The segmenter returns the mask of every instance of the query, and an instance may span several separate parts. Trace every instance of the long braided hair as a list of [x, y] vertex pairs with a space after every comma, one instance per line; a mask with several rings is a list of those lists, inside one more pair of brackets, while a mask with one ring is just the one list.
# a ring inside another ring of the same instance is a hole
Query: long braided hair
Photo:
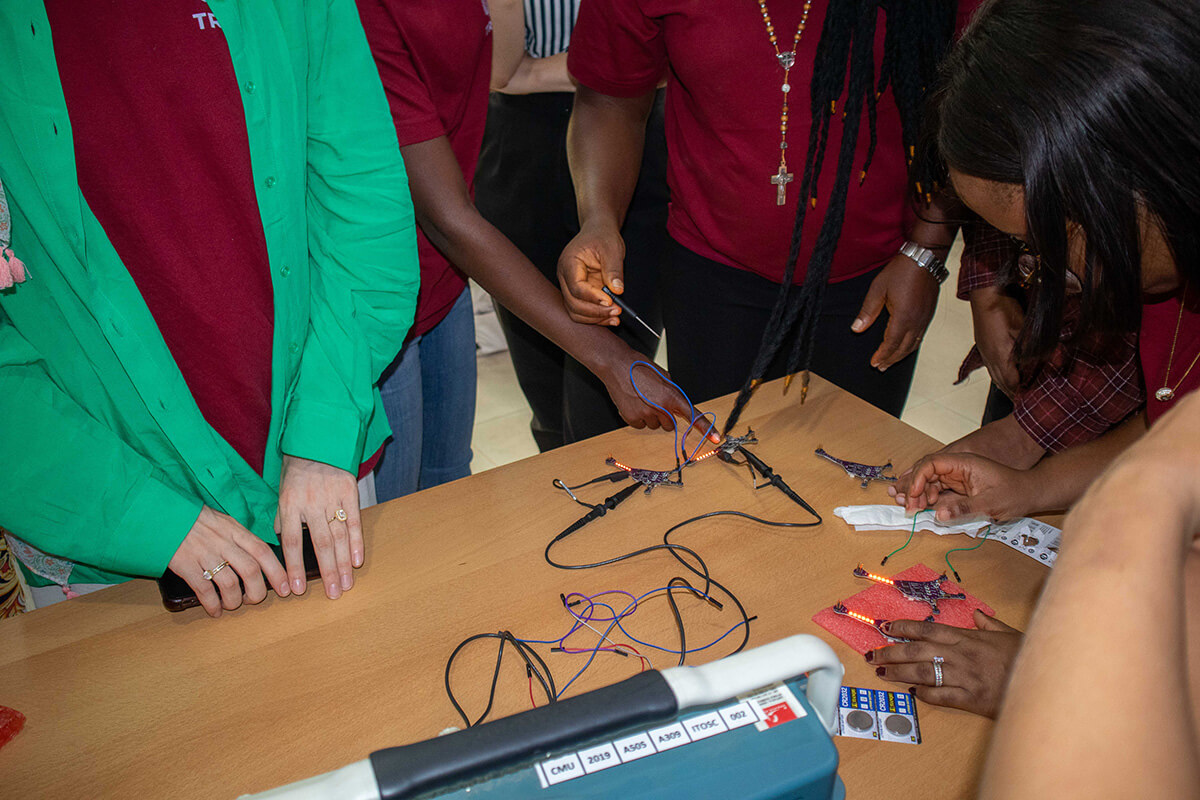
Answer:
[[[934, 188], [932, 159], [918, 152], [922, 109], [927, 88], [936, 85], [937, 69], [952, 39], [957, 13], [957, 0], [830, 0], [815, 56], [811, 80], [811, 127], [784, 279], [752, 367], [723, 428], [726, 435], [734, 428], [755, 389], [791, 334], [791, 348], [787, 361], [787, 375], [809, 368], [813, 356], [818, 316], [845, 217], [845, 208], [864, 108], [867, 114], [870, 141], [866, 157], [859, 171], [859, 183], [865, 180], [877, 145], [877, 103], [884, 91], [890, 87], [900, 113], [903, 145], [909, 164], [909, 180], [915, 197], [927, 203]], [[802, 286], [794, 287], [794, 276], [808, 206], [816, 206], [816, 191], [829, 140], [830, 123], [840, 106], [844, 121], [834, 185]], [[880, 8], [887, 14], [884, 52], [876, 78], [874, 43]]]

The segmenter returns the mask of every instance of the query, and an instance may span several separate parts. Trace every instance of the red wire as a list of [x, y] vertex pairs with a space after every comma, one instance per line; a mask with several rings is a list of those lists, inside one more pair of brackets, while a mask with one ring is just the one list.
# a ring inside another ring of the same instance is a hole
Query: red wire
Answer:
[[637, 655], [641, 662], [641, 672], [645, 671], [649, 662], [633, 645], [623, 643], [622, 646], [627, 648]]
[[[563, 647], [559, 649], [563, 652], [572, 654], [589, 653], [594, 651], [611, 652], [621, 652], [617, 647], [604, 647], [577, 649]], [[650, 664], [649, 660], [630, 644], [621, 643], [619, 647], [629, 649], [640, 659], [641, 665], [640, 671], [644, 672]]]

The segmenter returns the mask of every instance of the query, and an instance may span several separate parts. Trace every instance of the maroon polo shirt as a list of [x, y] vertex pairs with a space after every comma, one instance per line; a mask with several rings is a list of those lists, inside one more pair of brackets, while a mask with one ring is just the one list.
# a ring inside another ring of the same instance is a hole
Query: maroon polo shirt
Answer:
[[273, 294], [265, 239], [254, 189], [244, 111], [229, 51], [218, 21], [203, 0], [45, 0], [71, 125], [80, 190], [138, 287], [204, 418], [261, 475], [271, 417]]
[[[634, 97], [652, 91], [663, 77], [669, 77], [666, 90], [666, 130], [671, 201], [667, 231], [682, 245], [704, 257], [779, 282], [783, 279], [810, 131], [810, 76], [829, 0], [814, 0], [790, 75], [787, 163], [795, 181], [787, 186], [785, 206], [776, 205], [776, 187], [769, 181], [779, 167], [783, 73], [769, 38], [759, 6], [751, 0], [612, 0], [582, 3], [567, 60], [571, 74], [585, 86], [609, 96]], [[878, 146], [866, 181], [856, 179], [870, 146], [865, 114], [858, 138], [843, 230], [832, 265], [831, 280], [840, 281], [864, 274], [894, 257], [905, 238], [906, 223], [911, 217], [899, 113], [889, 88], [877, 105]], [[840, 113], [833, 118], [815, 206], [806, 217], [795, 280], [801, 283], [826, 213], [836, 174], [843, 126]], [[790, 50], [805, 3], [770, 0], [768, 7], [781, 52]], [[875, 65], [883, 59], [886, 14], [881, 9], [875, 44]], [[960, 4], [960, 27], [979, 0], [963, 0]]]
[[[492, 56], [491, 21], [483, 0], [358, 0], [359, 13], [390, 104], [401, 148], [445, 136], [453, 150], [470, 193], [474, 198], [474, 177], [485, 126]], [[467, 277], [445, 257], [419, 228], [418, 242], [421, 282], [416, 315], [409, 337], [426, 333], [445, 317], [465, 287]]]

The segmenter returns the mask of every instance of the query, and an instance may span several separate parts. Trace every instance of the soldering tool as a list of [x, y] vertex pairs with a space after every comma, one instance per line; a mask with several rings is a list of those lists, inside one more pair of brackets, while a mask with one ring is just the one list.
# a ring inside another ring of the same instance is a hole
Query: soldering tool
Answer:
[[661, 340], [661, 335], [656, 331], [643, 319], [626, 303], [617, 295], [612, 292], [606, 285], [602, 290], [621, 310], [643, 326], [656, 339]]

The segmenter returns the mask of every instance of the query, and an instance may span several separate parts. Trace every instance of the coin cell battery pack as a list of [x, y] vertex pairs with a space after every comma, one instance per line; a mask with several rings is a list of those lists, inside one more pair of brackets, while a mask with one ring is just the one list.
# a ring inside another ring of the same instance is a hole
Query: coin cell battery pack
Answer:
[[842, 686], [840, 695], [838, 736], [917, 744], [921, 743], [915, 700], [911, 694], [872, 689]]

